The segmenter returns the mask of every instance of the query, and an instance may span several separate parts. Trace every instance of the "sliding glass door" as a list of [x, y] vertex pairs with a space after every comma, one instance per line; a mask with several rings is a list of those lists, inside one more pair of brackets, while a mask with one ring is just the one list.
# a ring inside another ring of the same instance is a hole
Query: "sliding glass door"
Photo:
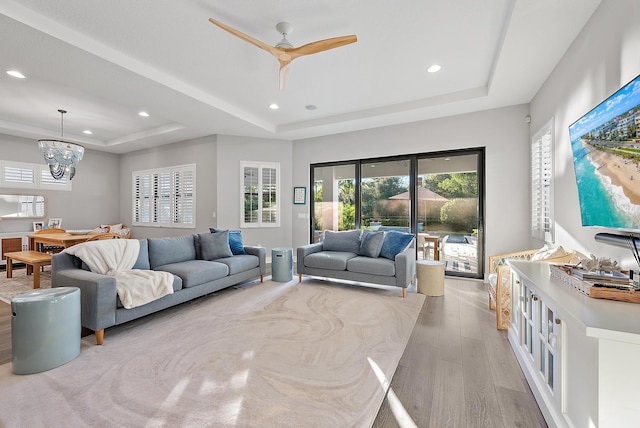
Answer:
[[438, 259], [444, 262], [446, 273], [462, 276], [480, 277], [481, 272], [481, 255], [483, 238], [482, 233], [483, 206], [481, 197], [482, 181], [479, 172], [483, 162], [482, 153], [453, 152], [442, 155], [433, 155], [418, 159], [417, 178], [417, 220], [419, 259]]
[[319, 242], [323, 230], [351, 230], [356, 229], [356, 165], [352, 163], [314, 167], [311, 172], [313, 193], [312, 198], [313, 215], [312, 220], [312, 242]]
[[397, 230], [411, 232], [411, 201], [409, 196], [410, 182], [410, 158], [381, 161], [362, 161], [361, 166], [361, 176], [360, 183], [361, 201], [360, 208], [361, 228], [376, 230]]
[[415, 233], [417, 238], [416, 259], [439, 260], [445, 262], [445, 271], [449, 275], [483, 278], [483, 214], [484, 210], [483, 183], [484, 148], [453, 151], [400, 156], [388, 158], [356, 160], [336, 163], [311, 165], [312, 193], [312, 231], [311, 242], [318, 242], [325, 230], [349, 230], [356, 229], [405, 231]]

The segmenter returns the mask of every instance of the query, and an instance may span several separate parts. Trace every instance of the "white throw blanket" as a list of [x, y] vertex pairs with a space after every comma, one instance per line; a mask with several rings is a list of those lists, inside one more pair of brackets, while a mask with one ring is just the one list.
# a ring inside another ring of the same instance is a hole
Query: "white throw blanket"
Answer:
[[138, 257], [139, 251], [139, 241], [127, 239], [113, 239], [86, 242], [67, 248], [64, 252], [78, 257], [94, 272], [115, 277], [117, 292], [124, 307], [128, 309], [143, 305], [173, 292], [172, 285], [174, 276], [168, 272], [132, 269]]

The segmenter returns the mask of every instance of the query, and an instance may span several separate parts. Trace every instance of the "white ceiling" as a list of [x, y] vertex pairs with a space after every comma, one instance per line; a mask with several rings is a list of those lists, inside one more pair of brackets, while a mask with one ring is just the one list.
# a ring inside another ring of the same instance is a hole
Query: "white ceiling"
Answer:
[[[32, 139], [60, 137], [60, 108], [65, 109], [64, 136], [91, 149], [121, 153], [213, 134], [238, 135], [295, 140], [530, 102], [601, 0], [372, 0], [280, 0], [266, 1], [244, 0], [64, 0], [2, 0], [0, 10], [0, 132]], [[320, 39], [356, 34], [359, 42], [292, 61], [286, 91], [278, 91], [278, 62], [269, 54], [207, 22], [211, 16], [259, 40], [274, 45], [281, 39], [274, 26], [282, 20], [292, 23], [294, 31], [287, 37], [296, 47]], [[16, 80], [4, 72], [15, 68], [28, 77]], [[425, 69], [436, 62], [443, 67], [439, 73], [429, 74]], [[150, 112], [148, 119], [136, 115], [141, 109]], [[281, 106], [276, 111], [267, 108], [274, 102]], [[94, 131], [90, 137], [82, 134], [84, 128]]]

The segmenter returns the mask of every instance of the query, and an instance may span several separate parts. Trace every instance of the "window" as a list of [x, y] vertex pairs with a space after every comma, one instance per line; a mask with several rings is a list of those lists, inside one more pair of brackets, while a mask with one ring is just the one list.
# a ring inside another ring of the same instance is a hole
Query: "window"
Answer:
[[139, 226], [195, 228], [195, 164], [187, 165], [132, 172], [133, 217], [132, 225]]
[[48, 165], [24, 163], [8, 161], [0, 161], [0, 168], [1, 172], [0, 183], [0, 187], [15, 188], [42, 189], [61, 190], [72, 191], [71, 181], [67, 180], [66, 176], [59, 180], [54, 179], [50, 173]]
[[553, 117], [532, 137], [531, 154], [531, 195], [532, 201], [531, 210], [531, 220], [532, 236], [546, 241], [553, 242], [554, 238], [552, 201], [553, 203]]
[[279, 177], [280, 165], [276, 163], [247, 162], [243, 161], [240, 166], [241, 176], [241, 191], [243, 195], [241, 199], [241, 227], [247, 228], [252, 227], [280, 227], [280, 188]]

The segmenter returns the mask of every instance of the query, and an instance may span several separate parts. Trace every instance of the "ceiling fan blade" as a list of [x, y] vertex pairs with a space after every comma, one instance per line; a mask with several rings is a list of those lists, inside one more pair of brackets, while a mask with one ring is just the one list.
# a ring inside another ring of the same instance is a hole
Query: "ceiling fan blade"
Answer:
[[357, 38], [356, 35], [350, 35], [348, 36], [344, 36], [321, 40], [314, 42], [292, 49], [285, 49], [285, 51], [291, 55], [291, 60], [301, 56], [314, 54], [346, 45], [357, 42]]
[[220, 28], [241, 39], [255, 46], [268, 52], [277, 57], [281, 53], [281, 49], [263, 42], [252, 37], [242, 32], [231, 27], [212, 18], [209, 18], [209, 21]]
[[280, 61], [280, 65], [281, 65], [279, 73], [279, 87], [280, 91], [284, 91], [288, 79], [289, 73], [289, 66], [290, 62], [286, 62]]

